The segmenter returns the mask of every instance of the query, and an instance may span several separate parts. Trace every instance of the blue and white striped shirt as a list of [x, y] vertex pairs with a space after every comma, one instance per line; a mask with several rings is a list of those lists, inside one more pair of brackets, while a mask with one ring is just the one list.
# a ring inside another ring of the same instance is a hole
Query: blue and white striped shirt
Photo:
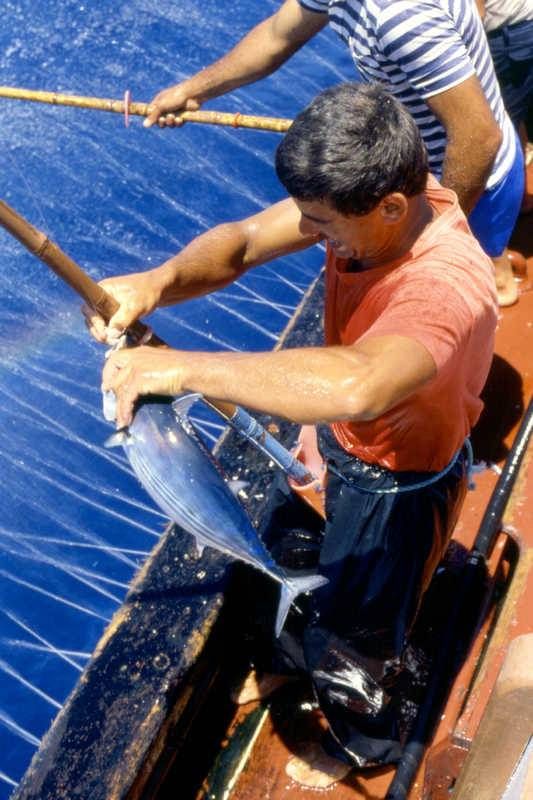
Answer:
[[516, 148], [514, 130], [504, 107], [482, 24], [473, 0], [298, 0], [301, 6], [313, 12], [328, 13], [331, 26], [347, 43], [357, 70], [363, 80], [380, 82], [406, 106], [415, 119], [428, 150], [430, 169], [437, 177], [441, 177], [446, 141], [445, 129], [424, 100], [457, 86], [473, 75], [477, 75], [497, 122], [503, 133], [503, 140], [486, 186], [490, 189], [507, 174], [513, 163]]

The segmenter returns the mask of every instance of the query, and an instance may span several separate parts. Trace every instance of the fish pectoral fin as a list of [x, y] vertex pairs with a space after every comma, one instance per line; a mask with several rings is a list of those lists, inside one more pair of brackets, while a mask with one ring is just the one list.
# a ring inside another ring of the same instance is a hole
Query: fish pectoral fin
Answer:
[[202, 395], [199, 393], [190, 393], [179, 396], [172, 402], [172, 407], [177, 414], [182, 416], [187, 414], [191, 406], [200, 399], [202, 399]]
[[112, 448], [120, 446], [126, 446], [131, 443], [131, 435], [127, 427], [123, 427], [115, 432], [107, 438], [104, 443], [104, 447], [108, 448]]

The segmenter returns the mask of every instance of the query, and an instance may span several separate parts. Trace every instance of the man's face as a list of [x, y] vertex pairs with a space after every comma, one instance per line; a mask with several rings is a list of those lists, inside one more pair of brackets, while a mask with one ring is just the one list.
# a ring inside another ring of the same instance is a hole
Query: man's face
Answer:
[[372, 263], [381, 259], [387, 248], [389, 228], [386, 223], [383, 214], [381, 204], [366, 215], [345, 215], [334, 209], [327, 203], [319, 201], [302, 201], [294, 199], [301, 213], [300, 231], [305, 234], [319, 234], [326, 238], [338, 257], [351, 258]]

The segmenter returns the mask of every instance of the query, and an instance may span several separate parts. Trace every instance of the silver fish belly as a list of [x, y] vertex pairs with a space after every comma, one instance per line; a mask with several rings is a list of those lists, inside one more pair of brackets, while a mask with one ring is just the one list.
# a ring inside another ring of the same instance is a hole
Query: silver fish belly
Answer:
[[280, 633], [291, 605], [297, 596], [327, 583], [327, 579], [321, 576], [289, 577], [274, 561], [264, 546], [243, 507], [230, 490], [215, 460], [196, 434], [187, 415], [190, 406], [201, 397], [192, 393], [174, 400], [170, 398], [151, 398], [140, 405], [129, 428], [112, 435], [106, 444], [110, 446], [122, 445], [138, 479], [153, 500], [169, 518], [195, 537], [199, 549], [209, 546], [260, 569], [281, 585], [281, 591], [275, 626], [276, 637]]

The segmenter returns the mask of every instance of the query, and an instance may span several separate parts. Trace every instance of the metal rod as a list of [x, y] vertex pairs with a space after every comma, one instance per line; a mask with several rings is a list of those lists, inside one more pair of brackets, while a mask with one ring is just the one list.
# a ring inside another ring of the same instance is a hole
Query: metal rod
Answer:
[[264, 453], [298, 484], [304, 485], [312, 481], [313, 477], [307, 468], [301, 462], [261, 425], [258, 421], [242, 408], [235, 406], [235, 412], [228, 420], [235, 429]]
[[500, 529], [502, 519], [510, 494], [515, 482], [533, 430], [533, 401], [531, 399], [514, 440], [503, 469], [486, 507], [474, 544], [474, 549], [486, 558], [490, 553], [496, 536]]

